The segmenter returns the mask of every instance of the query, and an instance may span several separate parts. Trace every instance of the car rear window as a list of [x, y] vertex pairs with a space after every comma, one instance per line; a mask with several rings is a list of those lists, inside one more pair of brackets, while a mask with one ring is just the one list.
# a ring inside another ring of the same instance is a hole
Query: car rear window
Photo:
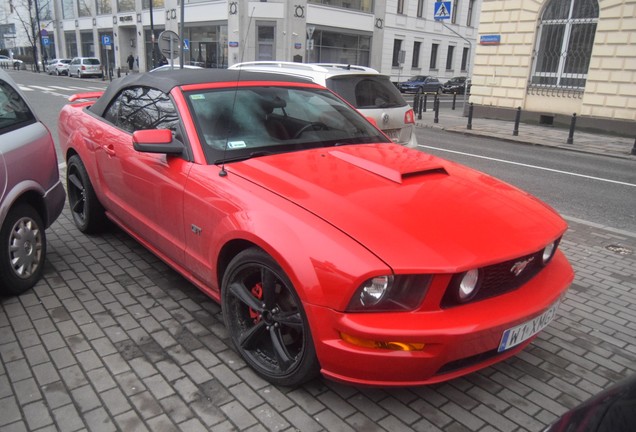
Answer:
[[327, 87], [342, 97], [348, 102], [355, 107], [361, 109], [386, 108], [407, 106], [407, 104], [397, 88], [391, 83], [388, 77], [384, 76], [362, 75], [344, 75], [333, 77], [327, 80]]
[[60, 62], [66, 64], [70, 64], [71, 60], [60, 60]]
[[98, 59], [94, 58], [90, 58], [88, 59], [84, 59], [84, 64], [96, 65], [100, 65], [100, 61]]

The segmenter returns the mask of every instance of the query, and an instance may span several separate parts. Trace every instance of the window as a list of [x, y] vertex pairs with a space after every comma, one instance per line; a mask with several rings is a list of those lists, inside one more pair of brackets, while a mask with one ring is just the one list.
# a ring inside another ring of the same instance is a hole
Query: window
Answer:
[[125, 90], [113, 101], [104, 114], [105, 119], [117, 127], [132, 133], [137, 130], [154, 129], [167, 129], [176, 130], [179, 120], [175, 107], [169, 96], [158, 90], [146, 87], [136, 87]]
[[374, 9], [374, 0], [308, 0], [308, 3], [321, 4], [327, 5], [333, 7], [339, 7], [356, 10], [373, 13]]
[[88, 0], [79, 0], [77, 1], [78, 11], [79, 17], [89, 17], [93, 15], [91, 10], [91, 6]]
[[117, 0], [117, 12], [121, 13], [122, 12], [131, 12], [135, 11], [135, 1], [133, 0]]
[[257, 27], [257, 47], [256, 60], [261, 61], [275, 60], [275, 26], [271, 24], [259, 24]]
[[370, 66], [370, 56], [371, 36], [368, 34], [360, 34], [337, 32], [316, 29], [313, 36], [314, 42], [314, 50], [310, 54], [311, 61], [327, 63], [334, 63], [353, 64], [365, 66]]
[[35, 122], [35, 118], [25, 102], [19, 94], [8, 84], [0, 79], [0, 135], [27, 125], [31, 123]]
[[421, 42], [416, 41], [414, 43], [412, 59], [412, 65], [410, 65], [414, 68], [419, 68], [419, 59], [421, 47]]
[[453, 0], [451, 15], [452, 13], [451, 19], [451, 21], [454, 25], [457, 21], [457, 16], [458, 4], [459, 0]]
[[468, 47], [464, 47], [463, 49], [461, 65], [461, 70], [463, 71], [467, 71], [468, 65], [468, 58], [470, 53], [470, 49]]
[[397, 3], [397, 14], [404, 14], [404, 4], [405, 0], [398, 0]]
[[474, 6], [475, 0], [469, 0], [468, 6], [467, 17], [466, 26], [468, 27], [472, 27], [473, 16], [474, 10]]
[[101, 15], [110, 14], [112, 13], [112, 8], [111, 1], [109, 0], [96, 0], [96, 5], [97, 15]]
[[585, 87], [599, 14], [598, 2], [594, 0], [552, 0], [548, 4], [543, 13], [541, 18], [533, 60], [533, 71], [531, 79], [531, 85], [546, 87], [580, 89]]
[[392, 66], [395, 67], [399, 67], [400, 65], [400, 51], [401, 53], [402, 40], [398, 39], [394, 39], [394, 43], [392, 61]]
[[425, 4], [425, 0], [418, 0], [417, 11], [417, 16], [418, 18], [422, 18], [424, 14]]
[[430, 69], [437, 69], [437, 61], [439, 44], [433, 43], [432, 45], [430, 61]]
[[455, 47], [451, 45], [448, 48], [446, 63], [446, 70], [449, 71], [453, 69], [453, 61], [454, 49]]
[[62, 0], [62, 14], [64, 19], [71, 19], [75, 18], [75, 14], [74, 9], [73, 0]]
[[[153, 11], [156, 8], [164, 8], [165, 6], [165, 1], [163, 0], [152, 0]], [[146, 10], [150, 8], [150, 0], [142, 0], [142, 7], [145, 11]]]

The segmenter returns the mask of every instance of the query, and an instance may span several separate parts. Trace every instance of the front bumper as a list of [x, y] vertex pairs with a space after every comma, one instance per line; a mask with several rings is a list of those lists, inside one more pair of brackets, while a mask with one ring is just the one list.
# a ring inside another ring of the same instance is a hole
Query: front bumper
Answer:
[[[572, 268], [562, 253], [558, 252], [550, 264], [534, 278], [519, 289], [500, 296], [458, 307], [442, 310], [405, 312], [401, 313], [342, 313], [328, 308], [312, 305], [305, 306], [312, 330], [312, 334], [323, 374], [332, 379], [359, 385], [388, 386], [406, 386], [430, 384], [455, 378], [488, 366], [516, 354], [528, 345], [535, 336], [501, 353], [497, 352], [504, 331], [539, 316], [564, 295], [573, 279]], [[363, 348], [344, 341], [341, 337], [341, 333], [368, 340], [389, 341], [400, 341], [406, 343], [425, 343], [422, 351], [396, 351], [384, 349]]]

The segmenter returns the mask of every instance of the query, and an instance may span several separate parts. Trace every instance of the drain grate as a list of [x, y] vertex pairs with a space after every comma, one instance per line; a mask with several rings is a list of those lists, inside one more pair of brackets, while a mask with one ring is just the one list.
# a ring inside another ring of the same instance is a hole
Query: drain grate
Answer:
[[605, 246], [606, 249], [614, 253], [621, 255], [631, 255], [633, 252], [633, 250], [625, 246], [618, 244], [613, 244]]

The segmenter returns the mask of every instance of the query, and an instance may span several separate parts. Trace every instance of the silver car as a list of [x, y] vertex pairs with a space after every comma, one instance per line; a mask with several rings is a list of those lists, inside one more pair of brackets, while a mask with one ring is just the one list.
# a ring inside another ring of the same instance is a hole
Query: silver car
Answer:
[[61, 75], [68, 75], [69, 65], [71, 63], [71, 59], [53, 59], [47, 63], [46, 70], [47, 74], [54, 74], [58, 76]]
[[7, 72], [0, 70], [0, 293], [18, 295], [29, 289], [39, 280], [43, 272], [46, 252], [46, 239], [45, 230], [59, 217], [64, 205], [65, 191], [59, 177], [57, 158], [53, 140], [49, 131], [40, 121]]
[[72, 59], [69, 65], [68, 74], [70, 76], [76, 76], [79, 78], [87, 77], [88, 76], [103, 77], [103, 72], [101, 63], [98, 58], [90, 57], [76, 57]]
[[5, 55], [0, 55], [0, 67], [6, 68], [21, 69], [23, 64], [22, 60], [11, 58]]

